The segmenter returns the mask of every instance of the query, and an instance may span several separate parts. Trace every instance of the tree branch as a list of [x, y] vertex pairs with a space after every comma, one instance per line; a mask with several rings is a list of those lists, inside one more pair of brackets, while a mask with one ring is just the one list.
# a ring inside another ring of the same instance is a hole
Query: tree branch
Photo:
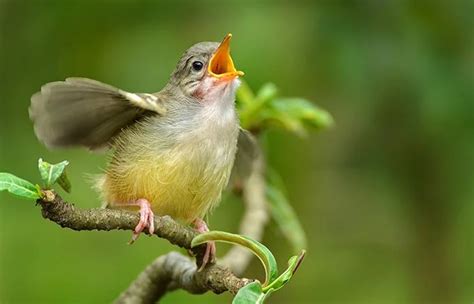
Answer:
[[[237, 278], [229, 269], [215, 264], [208, 264], [203, 270], [198, 272], [195, 264], [188, 258], [174, 252], [167, 255], [160, 257], [147, 267], [121, 296], [116, 301], [120, 303], [135, 303], [132, 301], [151, 303], [158, 299], [169, 289], [182, 288], [192, 293], [202, 293], [209, 290], [215, 293], [220, 293], [228, 291], [234, 294], [251, 280]], [[78, 230], [133, 230], [139, 220], [139, 215], [122, 210], [104, 209], [78, 209], [72, 204], [66, 202], [58, 195], [46, 189], [44, 199], [36, 201], [42, 208], [43, 217], [49, 219], [62, 227]], [[189, 249], [196, 253], [198, 261], [203, 252], [204, 246], [191, 249], [191, 242], [197, 232], [176, 222], [169, 216], [155, 216], [155, 225], [156, 229], [154, 234], [161, 238], [165, 238], [173, 244], [183, 248]]]
[[[102, 230], [106, 231], [115, 230], [134, 230], [139, 220], [139, 214], [116, 209], [105, 209], [101, 208], [83, 209], [78, 209], [72, 204], [65, 202], [59, 195], [47, 190], [46, 192], [49, 197], [38, 202], [42, 207], [42, 213], [43, 217], [49, 219], [62, 227], [68, 228], [79, 231], [82, 230]], [[158, 237], [166, 239], [173, 244], [183, 248], [190, 249], [190, 245], [192, 240], [198, 233], [192, 229], [184, 226], [178, 223], [168, 216], [155, 216], [155, 233]]]
[[[202, 294], [210, 289], [206, 283], [217, 280], [223, 291], [228, 290], [234, 294], [250, 280], [238, 279], [231, 274], [229, 270], [217, 265], [211, 267], [207, 267], [201, 272], [196, 271], [197, 267], [190, 259], [176, 252], [172, 252], [159, 257], [142, 272], [137, 278], [119, 297], [115, 303], [120, 304], [125, 303], [129, 304], [140, 303], [153, 303], [160, 298], [168, 291], [180, 288], [194, 294]], [[215, 281], [212, 285], [215, 287]]]

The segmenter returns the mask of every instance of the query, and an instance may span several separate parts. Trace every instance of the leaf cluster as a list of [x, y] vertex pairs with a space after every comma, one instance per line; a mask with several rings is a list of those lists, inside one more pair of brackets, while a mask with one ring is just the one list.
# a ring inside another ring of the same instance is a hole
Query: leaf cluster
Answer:
[[40, 158], [38, 162], [38, 168], [43, 185], [43, 187], [37, 184], [34, 184], [26, 180], [9, 173], [4, 172], [0, 172], [0, 191], [6, 191], [18, 197], [26, 199], [39, 199], [44, 197], [43, 189], [46, 190], [50, 189], [57, 182], [66, 192], [70, 192], [71, 188], [71, 185], [67, 177], [65, 169], [69, 162], [65, 161], [55, 164], [51, 164], [45, 161]]
[[300, 136], [306, 135], [308, 130], [315, 130], [325, 128], [331, 126], [333, 122], [332, 116], [326, 111], [320, 108], [313, 103], [306, 99], [298, 97], [279, 97], [277, 86], [272, 83], [266, 83], [255, 94], [251, 89], [244, 81], [237, 92], [237, 106], [242, 127], [254, 133], [268, 129], [281, 129]]

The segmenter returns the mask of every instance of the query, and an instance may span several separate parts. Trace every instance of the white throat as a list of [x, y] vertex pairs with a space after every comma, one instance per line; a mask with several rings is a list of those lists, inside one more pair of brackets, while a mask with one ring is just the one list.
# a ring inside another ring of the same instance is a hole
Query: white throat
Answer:
[[241, 82], [237, 79], [235, 79], [230, 82], [212, 83], [213, 79], [206, 79], [202, 85], [205, 93], [201, 101], [203, 119], [209, 119], [220, 125], [236, 119], [235, 108], [235, 97], [236, 91]]

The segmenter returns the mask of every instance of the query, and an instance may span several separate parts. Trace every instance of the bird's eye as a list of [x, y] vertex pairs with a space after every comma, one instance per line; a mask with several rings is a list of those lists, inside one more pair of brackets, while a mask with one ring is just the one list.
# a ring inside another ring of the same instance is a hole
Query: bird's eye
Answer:
[[200, 61], [195, 61], [192, 63], [192, 67], [194, 71], [198, 71], [202, 70], [203, 66], [204, 66], [202, 62]]

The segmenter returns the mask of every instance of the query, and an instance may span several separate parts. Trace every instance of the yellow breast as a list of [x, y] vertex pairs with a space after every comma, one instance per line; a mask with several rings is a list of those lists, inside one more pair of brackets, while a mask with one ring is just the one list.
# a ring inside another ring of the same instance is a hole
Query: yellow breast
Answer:
[[234, 160], [238, 126], [231, 134], [217, 134], [217, 138], [210, 136], [200, 136], [200, 134], [190, 134], [171, 147], [161, 144], [153, 145], [153, 140], [145, 133], [137, 136], [137, 132], [131, 132], [124, 137], [107, 169], [101, 188], [103, 197], [110, 207], [129, 208], [123, 205], [143, 197], [150, 202], [153, 212], [158, 215], [169, 215], [188, 224], [197, 218], [203, 218], [205, 214], [219, 203], [222, 191], [227, 184]]

